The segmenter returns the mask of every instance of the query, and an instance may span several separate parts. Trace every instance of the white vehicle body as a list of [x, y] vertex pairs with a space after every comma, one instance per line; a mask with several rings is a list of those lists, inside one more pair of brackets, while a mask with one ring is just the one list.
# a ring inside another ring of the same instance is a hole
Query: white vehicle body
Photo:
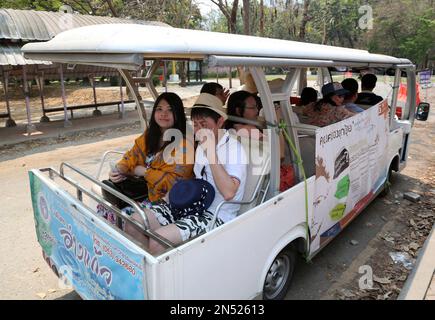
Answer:
[[[133, 85], [128, 70], [135, 70], [144, 64], [145, 60], [156, 60], [147, 77], [147, 86], [156, 98], [157, 94], [150, 79], [160, 60], [207, 60], [210, 65], [223, 67], [232, 66], [244, 66], [249, 69], [257, 86], [264, 108], [264, 116], [269, 123], [276, 123], [273, 101], [278, 101], [289, 110], [291, 90], [297, 86], [299, 93], [305, 83], [303, 73], [307, 67], [318, 68], [321, 81], [325, 83], [331, 81], [328, 68], [341, 66], [362, 68], [369, 67], [395, 69], [397, 84], [400, 80], [401, 71], [407, 72], [410, 90], [403, 120], [394, 120], [397, 91], [397, 85], [393, 89], [391, 107], [388, 120], [388, 130], [382, 138], [386, 146], [381, 155], [384, 163], [379, 163], [376, 183], [369, 198], [342, 227], [346, 226], [384, 187], [390, 170], [400, 171], [406, 164], [409, 139], [414, 118], [415, 104], [415, 78], [414, 67], [409, 60], [368, 53], [367, 51], [272, 39], [161, 27], [137, 25], [115, 25], [111, 24], [78, 28], [60, 34], [49, 42], [26, 44], [22, 50], [28, 58], [65, 63], [101, 65], [117, 68], [124, 77], [131, 90], [136, 93], [136, 99], [143, 126], [147, 127], [145, 109]], [[89, 229], [111, 235], [114, 239], [142, 257], [143, 285], [143, 299], [251, 299], [261, 297], [273, 263], [279, 254], [290, 247], [311, 258], [334, 237], [327, 238], [320, 244], [315, 242], [313, 221], [323, 221], [329, 212], [316, 212], [314, 204], [318, 179], [312, 169], [305, 179], [302, 170], [296, 169], [298, 184], [283, 192], [279, 193], [279, 160], [278, 135], [273, 133], [270, 137], [270, 173], [267, 177], [267, 185], [254, 179], [244, 198], [245, 202], [254, 195], [257, 200], [235, 219], [185, 243], [167, 250], [159, 256], [152, 256], [140, 245], [119, 230], [95, 215], [92, 208], [81, 204], [81, 196], [75, 198], [45, 175], [45, 170], [32, 170], [31, 174], [63, 201], [66, 208], [73, 207], [80, 213], [72, 214], [67, 209], [61, 214], [70, 214], [80, 221], [80, 215], [86, 218], [86, 224], [94, 224]], [[298, 153], [304, 155], [304, 134], [315, 136], [318, 129], [297, 123], [292, 112], [285, 112], [284, 117], [290, 129], [289, 134]], [[281, 89], [271, 93], [262, 67], [282, 67], [289, 71]], [[78, 293], [85, 298], [102, 297], [83, 293], [74, 280], [70, 279]], [[124, 294], [116, 298], [132, 298], [127, 289]], [[278, 267], [276, 276], [284, 277]], [[296, 162], [296, 154], [291, 154], [291, 159]], [[60, 176], [66, 178], [61, 169]], [[51, 176], [55, 170], [50, 169]]]

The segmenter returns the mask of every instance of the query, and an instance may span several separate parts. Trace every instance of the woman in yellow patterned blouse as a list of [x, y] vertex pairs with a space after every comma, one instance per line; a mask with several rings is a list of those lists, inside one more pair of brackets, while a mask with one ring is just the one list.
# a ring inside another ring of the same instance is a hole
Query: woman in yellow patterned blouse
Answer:
[[[143, 200], [143, 197], [151, 202], [156, 201], [164, 197], [178, 180], [191, 178], [193, 175], [194, 152], [193, 145], [188, 144], [185, 138], [186, 134], [186, 118], [182, 101], [179, 96], [174, 93], [162, 93], [156, 100], [153, 109], [149, 126], [145, 133], [136, 139], [133, 147], [123, 155], [123, 157], [111, 171], [109, 174], [110, 181], [114, 184], [117, 190], [129, 196], [127, 192], [123, 192], [123, 183], [127, 180], [134, 176], [142, 178], [142, 198], [133, 196], [134, 200]], [[177, 130], [179, 139], [168, 141], [164, 141], [163, 136], [167, 129], [173, 129]], [[170, 162], [166, 162], [168, 155], [177, 160]], [[135, 185], [140, 187], [140, 183]]]

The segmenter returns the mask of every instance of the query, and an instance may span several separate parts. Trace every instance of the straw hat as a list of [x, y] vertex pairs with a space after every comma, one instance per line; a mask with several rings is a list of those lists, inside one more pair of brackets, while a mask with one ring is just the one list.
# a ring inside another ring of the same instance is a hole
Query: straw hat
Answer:
[[221, 100], [215, 96], [211, 94], [207, 93], [201, 93], [194, 104], [192, 108], [206, 108], [211, 110], [217, 113], [221, 116], [226, 120], [228, 118], [224, 108]]
[[[245, 81], [245, 85], [241, 86], [239, 90], [243, 90], [249, 92], [253, 94], [257, 94], [258, 90], [256, 86], [253, 78], [251, 73], [247, 72], [244, 77]], [[283, 84], [284, 80], [280, 78], [276, 78], [267, 82], [272, 93], [280, 92]]]
[[253, 94], [257, 94], [258, 92], [257, 88], [251, 73], [250, 72], [246, 72], [244, 76], [244, 85], [239, 89], [242, 90], [249, 92]]

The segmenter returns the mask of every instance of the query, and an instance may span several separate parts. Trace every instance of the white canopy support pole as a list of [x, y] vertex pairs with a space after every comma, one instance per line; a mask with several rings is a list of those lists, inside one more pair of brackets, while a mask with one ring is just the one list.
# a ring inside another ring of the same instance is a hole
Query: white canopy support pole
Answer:
[[398, 67], [396, 67], [394, 82], [393, 86], [392, 99], [391, 103], [390, 114], [389, 123], [390, 131], [393, 130], [393, 120], [396, 113], [397, 102], [398, 100], [398, 95], [400, 87], [401, 79], [401, 69]]
[[121, 108], [121, 112], [119, 114], [119, 118], [122, 119], [125, 117], [125, 109], [124, 100], [123, 89], [123, 85], [122, 83], [123, 79], [120, 73], [119, 77], [120, 85], [120, 98], [121, 104], [120, 102]]
[[[292, 90], [295, 85], [299, 86], [299, 80], [301, 77], [301, 73], [305, 69], [297, 68], [288, 73], [282, 88], [282, 100], [280, 100], [281, 107], [281, 111], [284, 119], [287, 124], [290, 124], [290, 128], [287, 128], [287, 131], [294, 144], [295, 147], [298, 153], [301, 154], [297, 130], [295, 126], [297, 122], [296, 117], [297, 117], [292, 110], [292, 107], [290, 101]], [[299, 181], [303, 181], [303, 175], [298, 166], [294, 165], [295, 175], [299, 177]], [[297, 157], [291, 149], [290, 151], [291, 158], [293, 163], [297, 163]]]
[[72, 124], [70, 120], [69, 122], [67, 111], [67, 106], [65, 90], [64, 84], [63, 69], [63, 65], [61, 64], [60, 63], [59, 68], [60, 77], [61, 87], [62, 98], [64, 110], [64, 127], [68, 127], [72, 126]]
[[95, 78], [93, 74], [90, 74], [89, 77], [90, 82], [92, 86], [93, 92], [93, 97], [94, 101], [95, 109], [93, 112], [93, 116], [101, 116], [102, 114], [102, 113], [97, 107], [97, 97], [96, 93]]
[[29, 94], [29, 90], [27, 80], [27, 74], [26, 65], [22, 65], [22, 71], [23, 79], [22, 77], [24, 95], [25, 97], [25, 102], [27, 115], [27, 119], [28, 123], [26, 129], [27, 134], [29, 135], [37, 130], [34, 124], [32, 124], [31, 120], [30, 105]]
[[[264, 71], [259, 67], [250, 67], [249, 70], [253, 78], [260, 96], [264, 111], [265, 120], [272, 123], [277, 123], [277, 119], [270, 89], [268, 85]], [[270, 186], [268, 193], [267, 198], [273, 197], [279, 194], [280, 172], [280, 161], [281, 155], [280, 155], [278, 131], [277, 128], [271, 128], [270, 140], [271, 152]]]
[[40, 95], [41, 104], [43, 115], [40, 119], [40, 121], [41, 123], [50, 121], [49, 117], [47, 116], [45, 112], [45, 108], [44, 93], [43, 94], [44, 86], [44, 74], [42, 71], [41, 74], [35, 76], [35, 80], [38, 86], [39, 91]]
[[409, 89], [408, 88], [407, 95], [407, 99], [406, 108], [405, 119], [409, 119], [409, 120], [413, 125], [415, 119], [415, 115], [417, 106], [415, 105], [416, 103], [416, 79], [415, 66], [411, 66], [406, 69], [407, 73], [407, 85]]
[[141, 122], [141, 126], [144, 132], [147, 129], [148, 125], [146, 113], [142, 99], [137, 88], [134, 84], [134, 81], [128, 70], [118, 69], [119, 72], [124, 79], [126, 83], [127, 86], [132, 94], [133, 98], [135, 101], [139, 115], [140, 120]]
[[11, 114], [9, 102], [8, 89], [9, 72], [4, 72], [3, 75], [3, 86], [4, 90], [6, 107], [8, 116], [9, 117], [6, 121], [5, 127], [15, 127], [16, 125], [15, 121], [12, 119]]
[[229, 70], [229, 87], [231, 90], [232, 86], [232, 68], [230, 65]]
[[153, 83], [152, 78], [153, 74], [155, 73], [159, 66], [160, 62], [160, 60], [155, 60], [152, 65], [150, 69], [149, 69], [145, 78], [145, 83], [147, 88], [150, 92], [154, 100], [156, 100], [158, 96], [158, 92], [157, 92]]

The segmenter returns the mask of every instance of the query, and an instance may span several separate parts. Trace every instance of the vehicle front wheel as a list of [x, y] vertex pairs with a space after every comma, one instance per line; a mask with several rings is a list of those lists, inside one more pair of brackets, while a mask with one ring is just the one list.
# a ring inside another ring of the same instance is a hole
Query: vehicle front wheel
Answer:
[[263, 291], [263, 300], [282, 300], [286, 295], [291, 282], [296, 261], [296, 253], [293, 247], [285, 249], [279, 253], [272, 263], [267, 273], [264, 284]]

